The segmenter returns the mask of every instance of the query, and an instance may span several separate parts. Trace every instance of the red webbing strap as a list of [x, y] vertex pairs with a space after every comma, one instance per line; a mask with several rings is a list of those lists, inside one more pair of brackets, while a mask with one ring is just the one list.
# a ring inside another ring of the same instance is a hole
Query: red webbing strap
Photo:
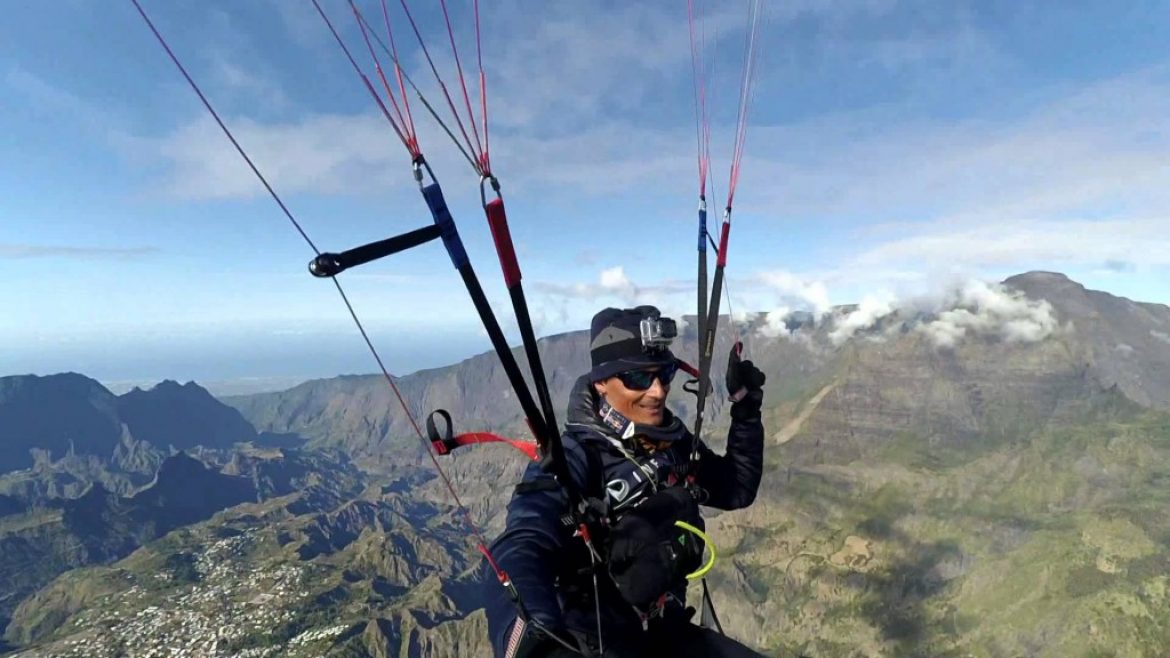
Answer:
[[471, 432], [454, 436], [448, 440], [433, 440], [432, 444], [436, 452], [441, 455], [449, 454], [456, 447], [487, 443], [508, 443], [525, 454], [533, 461], [538, 460], [538, 447], [536, 443], [520, 440], [506, 438], [493, 433], [483, 432]]
[[717, 267], [721, 268], [725, 266], [727, 258], [727, 248], [729, 236], [730, 221], [724, 221], [722, 225], [720, 242], [717, 257]]
[[521, 274], [507, 222], [505, 207], [501, 199], [495, 199], [485, 205], [485, 210], [507, 287], [511, 288], [521, 280]]

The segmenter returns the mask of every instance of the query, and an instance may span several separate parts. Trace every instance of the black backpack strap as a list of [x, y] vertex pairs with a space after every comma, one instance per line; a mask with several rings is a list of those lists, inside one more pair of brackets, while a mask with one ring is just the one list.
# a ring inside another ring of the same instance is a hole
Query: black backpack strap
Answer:
[[515, 494], [523, 494], [539, 491], [552, 491], [560, 488], [560, 484], [550, 477], [521, 482], [514, 487]]
[[[600, 520], [599, 517], [608, 516], [609, 511], [604, 464], [599, 448], [595, 444], [581, 441], [580, 446], [586, 458], [586, 471], [584, 475], [584, 485], [581, 490], [585, 506], [594, 518], [590, 519], [591, 523]], [[514, 488], [516, 495], [542, 491], [554, 491], [563, 487], [554, 477], [546, 476], [519, 483]], [[570, 513], [561, 520], [567, 527], [576, 527], [578, 522]]]
[[598, 447], [589, 442], [584, 442], [580, 444], [586, 455], [587, 469], [584, 493], [587, 498], [592, 498], [604, 501], [607, 496], [604, 465]]
[[[586, 458], [586, 466], [583, 485], [580, 489], [583, 505], [578, 516], [574, 518], [565, 517], [564, 521], [570, 528], [575, 528], [583, 521], [593, 533], [604, 532], [610, 521], [610, 512], [604, 463], [600, 451], [596, 445], [588, 442], [583, 442], [579, 444]], [[598, 534], [597, 539], [602, 538]]]

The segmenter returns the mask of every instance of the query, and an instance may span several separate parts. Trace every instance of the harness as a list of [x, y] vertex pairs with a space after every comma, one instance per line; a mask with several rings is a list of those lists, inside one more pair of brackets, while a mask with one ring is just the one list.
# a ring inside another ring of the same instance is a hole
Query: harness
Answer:
[[[590, 541], [570, 543], [571, 554], [558, 578], [558, 589], [567, 604], [579, 609], [593, 608], [600, 621], [600, 588], [612, 589], [628, 603], [644, 630], [651, 619], [664, 616], [672, 600], [678, 602], [679, 584], [702, 576], [712, 567], [715, 557], [714, 547], [703, 532], [703, 522], [692, 487], [683, 486], [688, 463], [680, 459], [666, 464], [659, 460], [667, 453], [633, 456], [616, 441], [611, 440], [633, 466], [616, 478], [607, 475], [601, 447], [597, 442], [582, 441], [580, 445], [586, 458], [587, 476], [581, 491], [590, 517], [583, 523], [567, 514], [561, 519], [568, 533]], [[557, 484], [550, 478], [518, 485], [517, 492], [556, 488]], [[710, 548], [709, 560], [703, 565], [704, 547]]]

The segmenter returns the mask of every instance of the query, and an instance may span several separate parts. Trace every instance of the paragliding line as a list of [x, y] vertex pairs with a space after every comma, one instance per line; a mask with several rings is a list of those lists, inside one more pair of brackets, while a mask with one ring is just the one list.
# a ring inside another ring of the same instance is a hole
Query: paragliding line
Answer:
[[[741, 80], [734, 147], [729, 176], [728, 194], [716, 256], [716, 266], [705, 320], [700, 318], [701, 334], [699, 366], [700, 376], [698, 383], [696, 413], [693, 434], [696, 438], [691, 455], [691, 472], [689, 477], [693, 478], [699, 467], [699, 457], [698, 446], [701, 441], [706, 401], [710, 387], [710, 371], [719, 319], [719, 311], [724, 282], [733, 203], [746, 141], [749, 107], [753, 98], [758, 58], [757, 42], [761, 23], [761, 0], [750, 0], [748, 26], [744, 49], [744, 65]], [[737, 340], [734, 348], [742, 352], [742, 343]]]
[[414, 33], [429, 65], [438, 82], [452, 114], [469, 150], [474, 156], [477, 163], [475, 167], [478, 174], [483, 174], [482, 168], [478, 164], [482, 159], [481, 154], [471, 142], [454, 102], [436, 67], [423, 38], [405, 0], [399, 0], [402, 6]]
[[[484, 557], [518, 609], [522, 616], [529, 617], [517, 590], [507, 574], [497, 564], [487, 548], [486, 539], [459, 496], [451, 480], [439, 463], [432, 446], [428, 443], [404, 398], [377, 351], [338, 279], [331, 277], [341, 298], [384, 377], [391, 388], [416, 434], [423, 443], [427, 453], [470, 531], [477, 545], [477, 549]], [[130, 0], [160, 44], [232, 143], [309, 246], [319, 255], [319, 251], [284, 203], [270, 185], [212, 106], [150, 19], [138, 0]]]
[[236, 149], [301, 236], [315, 253], [321, 253], [296, 219], [227, 127], [201, 90], [188, 73], [168, 44], [156, 28], [137, 0], [131, 0], [146, 23], [173, 62], [217, 123]]
[[[439, 115], [406, 71], [401, 68], [391, 34], [391, 46], [388, 47], [371, 27], [359, 9], [358, 18], [384, 53], [390, 57], [395, 64], [396, 73], [399, 77], [400, 89], [403, 78], [431, 116], [447, 135], [473, 170], [478, 174], [479, 168], [476, 163], [459, 140]], [[405, 92], [403, 89], [404, 103], [408, 118], [410, 114], [409, 102], [405, 98]], [[386, 24], [389, 33], [389, 21], [387, 13]], [[385, 13], [385, 4], [383, 0], [383, 8]]]

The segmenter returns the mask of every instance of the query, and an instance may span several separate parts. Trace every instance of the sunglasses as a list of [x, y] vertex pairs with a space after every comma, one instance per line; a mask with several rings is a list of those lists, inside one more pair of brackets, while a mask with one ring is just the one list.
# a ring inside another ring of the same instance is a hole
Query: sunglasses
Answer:
[[648, 390], [656, 378], [664, 387], [668, 387], [679, 369], [677, 364], [672, 363], [664, 366], [655, 371], [643, 370], [635, 370], [623, 372], [615, 375], [627, 389], [638, 391]]

